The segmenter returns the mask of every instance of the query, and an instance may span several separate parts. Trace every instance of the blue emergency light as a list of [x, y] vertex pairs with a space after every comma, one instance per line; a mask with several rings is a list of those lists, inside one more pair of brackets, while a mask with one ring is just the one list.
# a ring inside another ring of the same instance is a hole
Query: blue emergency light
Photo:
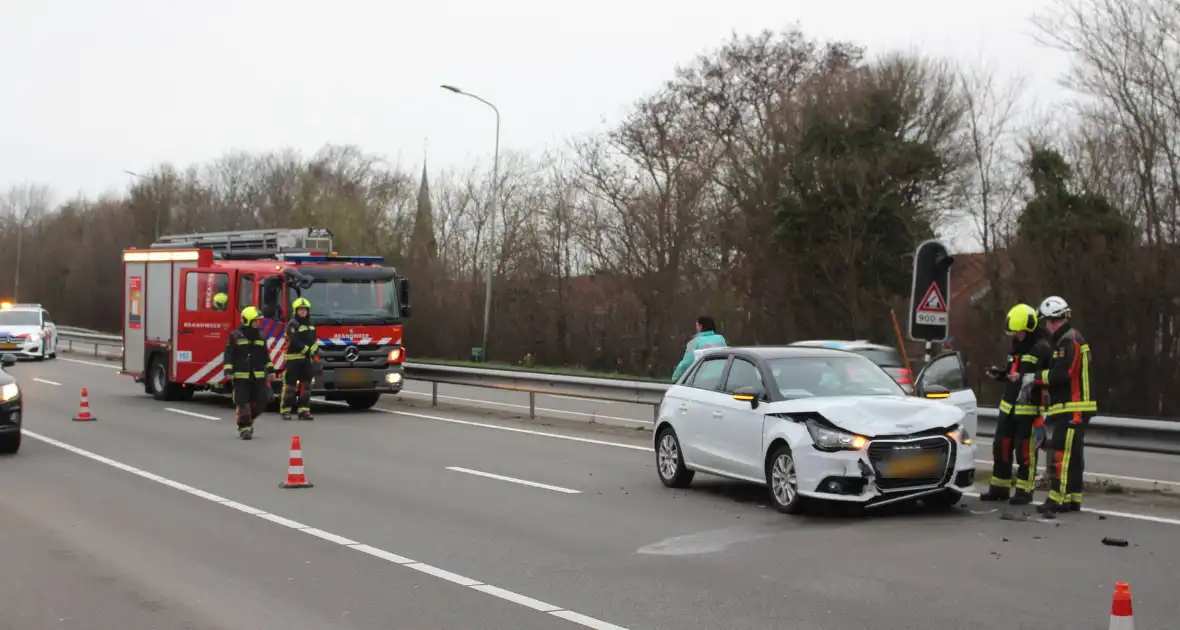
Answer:
[[339, 256], [306, 254], [281, 254], [283, 260], [300, 263], [307, 263], [348, 262], [378, 264], [382, 263], [386, 260], [381, 256]]

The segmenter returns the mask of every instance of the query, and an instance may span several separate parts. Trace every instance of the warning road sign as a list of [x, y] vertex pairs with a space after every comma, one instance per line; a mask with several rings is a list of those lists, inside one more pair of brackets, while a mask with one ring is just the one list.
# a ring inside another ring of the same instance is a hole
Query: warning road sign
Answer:
[[947, 326], [949, 319], [947, 305], [937, 282], [933, 282], [925, 293], [916, 310], [915, 317], [916, 322], [920, 324], [938, 326]]
[[934, 342], [945, 339], [950, 335], [949, 326], [949, 317], [950, 305], [947, 298], [951, 295], [950, 270], [954, 260], [945, 246], [936, 240], [928, 240], [920, 244], [915, 251], [910, 293], [909, 316], [909, 338], [916, 341]]

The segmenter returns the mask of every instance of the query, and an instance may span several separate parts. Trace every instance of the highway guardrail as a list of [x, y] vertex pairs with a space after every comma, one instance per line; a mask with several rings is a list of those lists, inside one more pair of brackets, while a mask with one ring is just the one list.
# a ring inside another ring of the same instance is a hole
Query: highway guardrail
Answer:
[[[531, 371], [468, 367], [439, 364], [406, 362], [406, 379], [430, 383], [432, 404], [438, 405], [438, 390], [440, 385], [464, 386], [517, 392], [528, 395], [530, 419], [536, 417], [536, 395], [547, 395], [626, 403], [652, 407], [654, 421], [660, 402], [669, 385], [663, 383], [557, 374]], [[1086, 445], [1095, 447], [1129, 451], [1180, 454], [1180, 421], [1102, 415], [1094, 417], [1086, 428]], [[76, 348], [92, 348], [94, 356], [101, 356], [113, 350], [123, 353], [121, 336], [80, 331], [59, 326], [59, 345], [65, 343], [65, 351], [74, 352]], [[978, 411], [978, 432], [985, 437], [994, 436], [998, 410], [981, 406]], [[636, 419], [640, 423], [650, 422]]]

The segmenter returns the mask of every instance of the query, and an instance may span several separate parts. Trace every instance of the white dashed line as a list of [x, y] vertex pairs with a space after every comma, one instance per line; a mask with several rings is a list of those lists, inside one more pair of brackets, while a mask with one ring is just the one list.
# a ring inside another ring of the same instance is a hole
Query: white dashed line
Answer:
[[122, 368], [120, 365], [108, 363], [101, 363], [89, 361], [59, 357], [58, 360], [66, 362], [105, 368], [115, 370], [121, 370]]
[[57, 382], [39, 378], [34, 377], [30, 380], [41, 383], [53, 386], [62, 386], [62, 384]]
[[175, 408], [165, 408], [167, 411], [183, 415], [214, 421], [220, 421], [223, 419], [218, 417]]
[[371, 410], [391, 414], [443, 422], [491, 429], [584, 443], [601, 445], [647, 452], [654, 452], [652, 447], [593, 439], [547, 432], [510, 427], [493, 424], [462, 420], [432, 415], [400, 411], [375, 407]]
[[580, 494], [580, 491], [562, 487], [545, 484], [506, 476], [459, 467], [445, 467], [449, 470], [513, 483], [569, 494]]
[[87, 450], [23, 429], [23, 433], [29, 437], [95, 461], [236, 510], [319, 538], [326, 541], [399, 565], [496, 597], [502, 600], [570, 621], [595, 630], [629, 630], [623, 627], [612, 624], [510, 591], [491, 585], [389, 552], [239, 503], [100, 455]]

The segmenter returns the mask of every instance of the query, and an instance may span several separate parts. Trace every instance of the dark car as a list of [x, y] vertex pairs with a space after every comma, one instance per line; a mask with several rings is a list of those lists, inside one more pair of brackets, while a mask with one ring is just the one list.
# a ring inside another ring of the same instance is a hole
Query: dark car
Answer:
[[4, 354], [0, 359], [0, 454], [14, 454], [19, 450], [21, 442], [21, 424], [23, 405], [20, 389], [15, 378], [3, 370], [17, 363], [16, 355], [10, 354]]
[[800, 347], [823, 347], [843, 350], [857, 353], [867, 357], [889, 374], [908, 393], [913, 393], [913, 374], [905, 365], [902, 355], [893, 347], [874, 343], [864, 340], [851, 341], [831, 340], [811, 340], [795, 342], [789, 345]]

